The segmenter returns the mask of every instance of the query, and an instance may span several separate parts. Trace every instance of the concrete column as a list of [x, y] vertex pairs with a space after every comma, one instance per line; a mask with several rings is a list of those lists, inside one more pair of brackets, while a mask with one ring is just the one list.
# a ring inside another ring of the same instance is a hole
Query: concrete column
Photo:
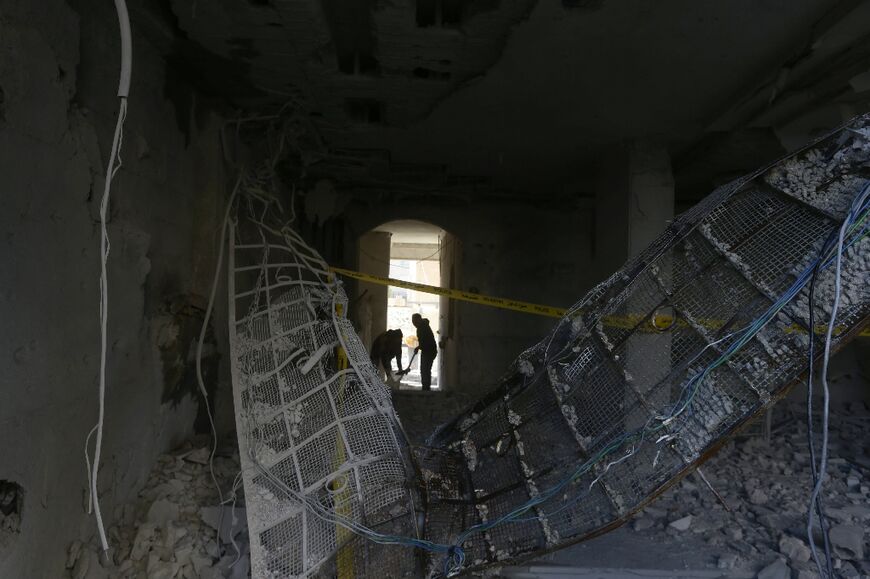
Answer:
[[629, 258], [638, 254], [663, 231], [674, 215], [674, 185], [668, 151], [664, 145], [650, 140], [635, 140], [612, 147], [600, 158], [596, 183], [596, 237], [595, 260], [598, 271], [604, 278], [620, 267]]
[[[359, 282], [357, 286], [358, 290], [357, 296], [361, 296], [365, 291], [365, 296], [359, 300], [360, 335], [366, 348], [370, 351], [372, 341], [387, 329], [387, 304], [388, 290], [387, 286], [363, 282]], [[361, 236], [359, 240], [358, 265], [358, 271], [382, 277], [389, 277], [389, 268], [391, 237], [389, 232], [372, 231]]]
[[[595, 261], [602, 280], [622, 266], [626, 260], [639, 254], [664, 230], [674, 214], [674, 184], [667, 149], [661, 144], [646, 140], [635, 140], [614, 148], [602, 157], [597, 181], [596, 204], [596, 250]], [[630, 339], [626, 359], [621, 362], [626, 373], [639, 389], [645, 392], [669, 373], [671, 364], [671, 335], [666, 332], [633, 335]], [[647, 395], [648, 401], [655, 405], [667, 404], [670, 393], [661, 390], [655, 396]]]

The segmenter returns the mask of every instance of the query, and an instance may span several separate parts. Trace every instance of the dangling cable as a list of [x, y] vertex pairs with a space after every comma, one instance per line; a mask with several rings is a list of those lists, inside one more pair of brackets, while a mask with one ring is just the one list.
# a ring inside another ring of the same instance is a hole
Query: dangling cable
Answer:
[[[90, 493], [89, 504], [92, 504], [101, 545], [104, 552], [109, 548], [99, 502], [98, 489], [98, 476], [102, 446], [105, 407], [107, 352], [108, 300], [108, 284], [107, 265], [110, 248], [107, 225], [112, 179], [121, 165], [120, 153], [123, 139], [123, 127], [127, 112], [127, 105], [132, 67], [132, 46], [130, 22], [125, 0], [114, 0], [119, 23], [121, 42], [121, 68], [118, 92], [120, 103], [110, 156], [107, 165], [103, 196], [100, 208], [101, 234], [100, 322], [101, 340], [101, 350], [99, 384], [99, 407], [93, 463], [88, 465], [90, 469], [89, 491]], [[88, 443], [91, 433], [86, 440], [86, 452]]]
[[[218, 441], [215, 422], [202, 372], [202, 353], [208, 326], [214, 306], [220, 273], [222, 269], [229, 221], [232, 208], [244, 173], [243, 169], [240, 173], [227, 204], [223, 219], [217, 260], [208, 303], [203, 319], [197, 344], [195, 361], [196, 375], [200, 392], [204, 402], [209, 421], [212, 437], [212, 444], [209, 456], [209, 471], [214, 485], [217, 491], [220, 502], [223, 506], [224, 501], [222, 491], [214, 470], [214, 457], [217, 449]], [[220, 529], [222, 525], [222, 510], [217, 532], [217, 544], [220, 545]]]
[[[809, 305], [808, 321], [810, 329], [808, 351], [807, 396], [806, 400], [807, 408], [807, 433], [811, 470], [811, 477], [813, 486], [818, 482], [818, 475], [815, 448], [815, 438], [813, 420], [814, 370], [815, 314], [815, 288], [818, 274], [824, 255], [836, 237], [837, 230], [833, 229], [827, 240], [823, 244], [819, 256], [819, 261], [814, 268], [808, 291], [809, 295], [808, 301]], [[820, 526], [824, 542], [825, 560], [829, 570], [833, 570], [833, 563], [830, 543], [827, 531], [827, 520], [821, 494], [815, 502], [815, 509], [820, 522]], [[813, 553], [817, 567], [822, 568], [817, 555]]]
[[[820, 499], [827, 469], [829, 428], [830, 391], [827, 379], [832, 340], [841, 298], [841, 284], [842, 258], [846, 243], [846, 234], [854, 225], [860, 214], [866, 220], [867, 202], [870, 197], [870, 183], [868, 183], [853, 202], [838, 231], [836, 249], [833, 257], [835, 265], [834, 278], [834, 297], [825, 335], [821, 375], [820, 377], [823, 389], [822, 430], [821, 450], [818, 468], [813, 468], [814, 482], [809, 504], [806, 529], [808, 542], [814, 562], [821, 577], [827, 576], [819, 559], [813, 538], [812, 530], [814, 509]], [[820, 525], [823, 535], [825, 531], [824, 518], [820, 513]], [[812, 343], [814, 329], [811, 325], [810, 330]], [[866, 224], [860, 233], [862, 238], [865, 233]], [[826, 569], [833, 576], [833, 567]]]

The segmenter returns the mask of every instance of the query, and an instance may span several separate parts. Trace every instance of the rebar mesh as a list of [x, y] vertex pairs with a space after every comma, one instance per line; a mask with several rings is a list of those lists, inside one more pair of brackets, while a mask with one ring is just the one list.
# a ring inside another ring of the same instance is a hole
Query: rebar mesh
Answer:
[[393, 546], [387, 548], [354, 535], [348, 528], [354, 524], [393, 535], [417, 536], [410, 456], [391, 405], [389, 391], [379, 379], [353, 329], [341, 314], [348, 307], [342, 288], [328, 273], [326, 265], [290, 230], [270, 227], [241, 208], [231, 241], [230, 292], [230, 322], [237, 423], [250, 526], [253, 576], [272, 578], [323, 576], [358, 577], [418, 577], [413, 549]]

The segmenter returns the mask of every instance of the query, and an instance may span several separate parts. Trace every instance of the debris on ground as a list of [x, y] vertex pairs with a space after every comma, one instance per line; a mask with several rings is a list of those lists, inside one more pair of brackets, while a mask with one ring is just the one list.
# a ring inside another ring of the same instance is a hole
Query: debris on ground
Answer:
[[[763, 579], [809, 579], [818, 576], [805, 535], [806, 511], [810, 488], [810, 466], [804, 413], [783, 403], [776, 410], [776, 426], [768, 443], [761, 437], [733, 439], [703, 467], [707, 477], [730, 508], [730, 513], [700, 479], [691, 475], [639, 513], [626, 528], [647, 537], [666, 536], [678, 540], [693, 535], [708, 545], [709, 566], [724, 572], [750, 572]], [[112, 563], [103, 560], [95, 546], [71, 545], [67, 566], [73, 579], [244, 579], [250, 576], [249, 542], [241, 487], [236, 502], [221, 505], [209, 473], [207, 442], [200, 441], [159, 458], [137, 505], [118, 508], [118, 524], [110, 529]], [[835, 566], [841, 578], [870, 577], [870, 562], [864, 559], [870, 550], [870, 449], [865, 446], [864, 429], [870, 426], [870, 412], [863, 404], [854, 403], [832, 410], [829, 470], [825, 496]], [[239, 470], [238, 456], [225, 453], [215, 458], [215, 473], [226, 496]], [[819, 554], [823, 556], [820, 534], [816, 535]]]
[[[628, 527], [636, 533], [653, 536], [665, 533], [673, 537], [697, 534], [710, 548], [710, 564], [719, 568], [751, 570], [760, 578], [816, 577], [817, 573], [806, 537], [806, 516], [811, 487], [810, 457], [808, 449], [805, 410], [782, 403], [776, 409], [777, 424], [768, 443], [762, 437], [738, 438], [728, 443], [702, 467], [707, 477], [733, 512], [728, 512], [709, 489], [695, 476], [690, 475], [640, 513]], [[852, 402], [831, 410], [828, 479], [824, 488], [824, 500], [829, 523], [834, 562], [840, 577], [870, 577], [870, 561], [865, 559], [870, 550], [870, 471], [870, 449], [866, 445], [866, 430], [870, 425], [870, 412], [864, 404]], [[825, 556], [817, 524], [815, 540], [820, 557]]]
[[108, 533], [112, 549], [104, 556], [96, 544], [86, 546], [77, 541], [69, 549], [67, 567], [71, 579], [244, 579], [250, 576], [249, 543], [243, 497], [240, 487], [234, 504], [231, 490], [239, 468], [238, 454], [220, 453], [214, 460], [214, 474], [221, 486], [226, 504], [221, 505], [209, 468], [210, 445], [207, 440], [201, 439], [169, 454], [160, 456], [136, 504], [118, 508]]

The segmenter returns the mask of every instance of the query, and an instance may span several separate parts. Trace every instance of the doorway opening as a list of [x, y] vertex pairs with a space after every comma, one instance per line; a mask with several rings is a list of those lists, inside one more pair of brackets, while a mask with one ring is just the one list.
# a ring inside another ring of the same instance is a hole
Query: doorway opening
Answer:
[[[382, 374], [391, 388], [404, 391], [423, 391], [422, 352], [414, 353], [418, 344], [416, 327], [412, 324], [412, 315], [419, 314], [428, 322], [438, 348], [431, 370], [431, 391], [443, 391], [454, 373], [455, 363], [456, 316], [450, 301], [436, 294], [396, 286], [380, 287], [367, 283], [360, 283], [358, 295], [368, 323], [369, 329], [363, 328], [361, 335], [369, 347], [374, 339], [386, 330], [401, 330], [403, 335], [402, 356], [403, 368], [409, 369], [407, 374], [398, 377], [394, 363], [391, 372]], [[456, 239], [438, 226], [416, 220], [401, 220], [385, 223], [360, 237], [359, 254], [360, 271], [416, 283], [440, 287], [456, 287]]]

